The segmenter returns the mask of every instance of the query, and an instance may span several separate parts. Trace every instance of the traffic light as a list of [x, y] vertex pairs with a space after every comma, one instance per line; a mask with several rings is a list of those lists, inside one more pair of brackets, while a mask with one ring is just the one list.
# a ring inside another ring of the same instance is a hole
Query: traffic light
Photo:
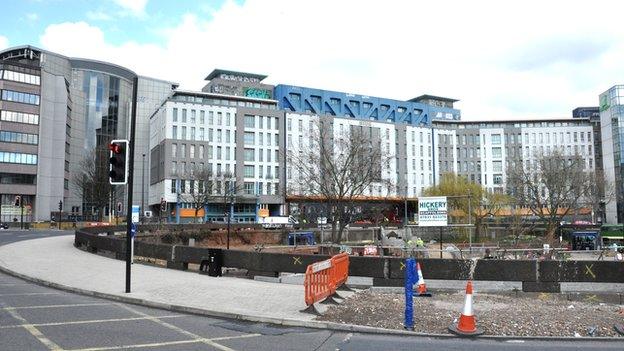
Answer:
[[165, 211], [166, 209], [166, 204], [167, 204], [165, 200], [161, 198], [160, 209], [161, 211]]
[[58, 206], [59, 212], [62, 212], [63, 203], [62, 200], [60, 200]]
[[15, 201], [14, 206], [19, 207], [20, 207], [21, 203], [21, 197], [18, 195], [15, 196]]
[[109, 178], [110, 184], [117, 185], [123, 185], [127, 184], [128, 176], [128, 170], [129, 144], [128, 140], [112, 140], [109, 146], [110, 153], [109, 168]]

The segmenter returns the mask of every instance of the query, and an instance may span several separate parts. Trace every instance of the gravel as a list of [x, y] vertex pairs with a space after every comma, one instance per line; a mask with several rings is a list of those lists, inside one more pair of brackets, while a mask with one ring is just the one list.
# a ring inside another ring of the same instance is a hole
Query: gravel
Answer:
[[[565, 337], [582, 336], [621, 337], [613, 330], [613, 324], [624, 323], [624, 314], [619, 313], [623, 306], [605, 303], [561, 300], [554, 295], [545, 294], [518, 297], [485, 293], [473, 295], [473, 308], [477, 322], [477, 326], [490, 335], [517, 336], [554, 336]], [[318, 320], [394, 329], [403, 329], [405, 299], [403, 295], [372, 293], [366, 289], [347, 298], [341, 305], [330, 307]], [[463, 308], [464, 297], [463, 293], [434, 293], [433, 297], [414, 297], [414, 331], [428, 333], [449, 334], [447, 327], [458, 319]]]

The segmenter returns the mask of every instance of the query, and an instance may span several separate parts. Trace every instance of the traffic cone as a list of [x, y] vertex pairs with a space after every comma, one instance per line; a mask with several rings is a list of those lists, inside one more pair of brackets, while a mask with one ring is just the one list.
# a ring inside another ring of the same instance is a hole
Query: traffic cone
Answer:
[[429, 293], [428, 294], [426, 286], [420, 266], [420, 265], [417, 261], [416, 267], [418, 279], [417, 284], [417, 289], [418, 295], [415, 296], [425, 297], [429, 297], [433, 296]]
[[472, 285], [472, 281], [468, 281], [466, 288], [466, 292], [464, 308], [461, 314], [457, 325], [452, 325], [448, 328], [451, 332], [460, 336], [475, 336], [483, 334], [482, 330], [476, 328], [476, 320], [473, 313], [472, 302], [473, 289]]

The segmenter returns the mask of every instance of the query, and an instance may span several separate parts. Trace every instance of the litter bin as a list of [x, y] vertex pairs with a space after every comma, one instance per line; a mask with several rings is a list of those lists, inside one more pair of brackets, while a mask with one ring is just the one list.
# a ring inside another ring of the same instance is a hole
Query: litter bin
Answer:
[[221, 249], [208, 249], [208, 257], [202, 260], [200, 267], [200, 274], [206, 274], [206, 271], [209, 276], [215, 277], [222, 276], [223, 256]]

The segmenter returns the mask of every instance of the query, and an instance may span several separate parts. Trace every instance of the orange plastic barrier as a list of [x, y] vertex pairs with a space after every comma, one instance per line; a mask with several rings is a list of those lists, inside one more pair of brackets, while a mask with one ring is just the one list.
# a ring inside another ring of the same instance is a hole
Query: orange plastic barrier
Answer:
[[334, 256], [327, 260], [321, 261], [307, 266], [304, 282], [305, 294], [305, 303], [309, 306], [326, 298], [335, 293], [337, 288], [346, 282], [348, 276], [349, 258], [348, 254], [344, 253]]
[[336, 289], [346, 282], [348, 278], [349, 262], [349, 255], [346, 253], [343, 253], [336, 255], [331, 258], [332, 264], [334, 271], [332, 275], [334, 279], [334, 288]]

